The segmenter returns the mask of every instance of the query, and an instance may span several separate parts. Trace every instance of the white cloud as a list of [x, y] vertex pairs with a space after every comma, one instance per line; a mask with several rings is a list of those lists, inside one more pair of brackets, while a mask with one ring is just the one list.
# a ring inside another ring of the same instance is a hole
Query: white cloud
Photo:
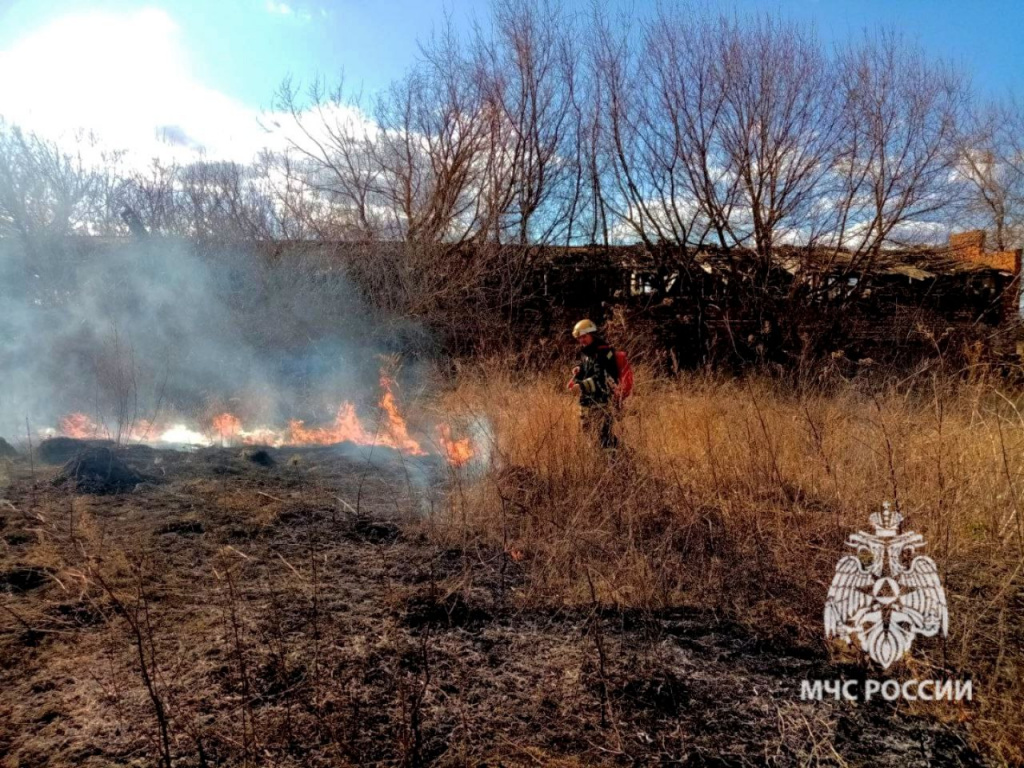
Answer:
[[284, 2], [276, 2], [273, 0], [266, 0], [264, 7], [268, 13], [286, 18], [298, 20], [303, 23], [309, 23], [312, 19], [312, 14], [307, 11], [298, 11], [290, 5]]
[[273, 0], [267, 0], [265, 7], [268, 12], [285, 16], [293, 15], [294, 11], [287, 3], [281, 2], [273, 2]]
[[267, 142], [258, 124], [256, 111], [199, 81], [193, 74], [177, 23], [163, 10], [148, 9], [125, 13], [94, 11], [63, 16], [26, 35], [0, 54], [0, 116], [51, 138], [65, 138], [80, 128], [93, 131], [106, 146], [126, 149], [142, 163], [154, 157], [193, 155], [202, 148], [209, 157], [247, 160]]

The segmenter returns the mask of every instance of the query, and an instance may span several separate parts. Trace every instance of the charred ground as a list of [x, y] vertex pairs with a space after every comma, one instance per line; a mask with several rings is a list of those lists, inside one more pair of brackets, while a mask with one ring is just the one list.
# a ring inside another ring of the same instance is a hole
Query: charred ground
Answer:
[[235, 448], [184, 453], [140, 447], [116, 451], [116, 460], [145, 480], [113, 494], [80, 493], [66, 473], [88, 450], [54, 466], [18, 459], [7, 464], [8, 485], [0, 512], [0, 584], [4, 608], [0, 622], [0, 752], [9, 766], [147, 764], [199, 765], [476, 764], [641, 764], [732, 765], [826, 763], [889, 765], [982, 764], [959, 729], [900, 712], [891, 706], [800, 702], [799, 680], [858, 673], [831, 666], [821, 649], [768, 640], [711, 613], [680, 608], [655, 612], [522, 608], [518, 597], [525, 563], [469, 540], [464, 546], [438, 545], [431, 512], [446, 484], [442, 467], [380, 451], [376, 455], [332, 449], [268, 451], [269, 462]]

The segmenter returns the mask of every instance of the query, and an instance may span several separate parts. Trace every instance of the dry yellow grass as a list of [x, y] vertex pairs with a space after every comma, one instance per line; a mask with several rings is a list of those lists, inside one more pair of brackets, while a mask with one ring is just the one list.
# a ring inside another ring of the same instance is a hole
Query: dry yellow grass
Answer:
[[490, 436], [492, 464], [484, 476], [456, 482], [441, 536], [481, 539], [524, 561], [528, 576], [519, 598], [524, 605], [599, 603], [649, 612], [677, 605], [697, 605], [721, 611], [777, 641], [805, 645], [823, 644], [821, 609], [847, 534], [870, 527], [867, 518], [884, 500], [897, 501], [907, 527], [921, 533], [940, 568], [949, 603], [949, 640], [920, 639], [896, 674], [907, 677], [972, 677], [976, 693], [973, 705], [935, 704], [931, 710], [938, 718], [964, 720], [974, 739], [999, 761], [1024, 762], [1024, 519], [1024, 422], [1014, 397], [992, 383], [927, 380], [870, 390], [848, 384], [828, 392], [798, 392], [771, 381], [654, 380], [642, 377], [619, 427], [627, 449], [610, 462], [580, 434], [575, 408], [559, 379], [484, 369], [463, 379], [445, 405], [453, 412], [480, 414]]

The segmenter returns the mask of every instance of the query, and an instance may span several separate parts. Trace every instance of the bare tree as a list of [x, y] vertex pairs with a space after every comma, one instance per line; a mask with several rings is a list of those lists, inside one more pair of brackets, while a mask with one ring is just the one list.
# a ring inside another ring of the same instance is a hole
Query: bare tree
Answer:
[[[894, 34], [884, 33], [841, 51], [838, 57], [839, 86], [843, 101], [843, 127], [842, 148], [835, 166], [835, 189], [822, 203], [818, 216], [823, 221], [818, 246], [830, 248], [833, 256], [824, 267], [841, 266], [842, 277], [869, 272], [887, 247], [922, 240], [915, 232], [920, 227], [934, 221], [956, 201], [957, 191], [952, 182], [957, 161], [955, 147], [958, 124], [963, 115], [967, 93], [963, 78], [950, 67], [929, 62], [920, 50]], [[856, 295], [862, 287], [860, 283], [840, 290], [848, 296]], [[845, 254], [842, 262], [833, 258]]]
[[[839, 144], [841, 114], [828, 62], [817, 40], [796, 26], [765, 18], [743, 27], [722, 21], [719, 42], [722, 65], [722, 118], [720, 122], [720, 139], [725, 168], [738, 179], [738, 200], [699, 197], [716, 231], [726, 232], [734, 244], [748, 244], [764, 268], [771, 263], [778, 243], [805, 241], [814, 234], [817, 215]], [[698, 193], [708, 187], [697, 184]], [[721, 218], [723, 209], [730, 215]]]
[[122, 206], [127, 206], [137, 214], [142, 222], [150, 231], [174, 234], [186, 234], [181, 224], [177, 201], [177, 166], [155, 160], [145, 169], [136, 169], [125, 174], [116, 192], [116, 196]]
[[771, 266], [777, 244], [807, 240], [813, 235], [817, 205], [825, 193], [839, 146], [842, 110], [821, 44], [799, 27], [762, 16], [745, 23], [733, 18], [693, 17], [678, 11], [663, 11], [642, 27], [637, 45], [602, 24], [594, 60], [603, 86], [603, 112], [608, 116], [602, 149], [608, 160], [611, 193], [602, 198], [612, 215], [656, 253], [668, 246], [674, 256], [663, 267], [688, 269], [695, 249], [710, 243], [728, 253], [741, 249], [744, 257], [752, 253], [763, 270]]
[[504, 0], [494, 6], [493, 28], [488, 36], [478, 30], [473, 50], [477, 78], [485, 90], [485, 109], [489, 119], [488, 170], [485, 189], [486, 225], [481, 230], [488, 240], [524, 245], [572, 240], [579, 207], [583, 165], [581, 161], [579, 135], [582, 118], [580, 56], [575, 20], [549, 4], [532, 0]]
[[279, 86], [273, 107], [286, 118], [274, 121], [269, 127], [281, 131], [287, 145], [286, 150], [273, 156], [278, 177], [278, 204], [320, 236], [374, 237], [380, 228], [373, 197], [380, 171], [374, 160], [371, 149], [378, 130], [363, 114], [360, 99], [348, 97], [343, 79], [331, 90], [322, 79], [317, 79], [303, 92], [289, 79]]
[[[151, 232], [203, 239], [239, 239], [262, 240], [285, 236], [285, 226], [281, 218], [288, 213], [278, 209], [275, 189], [270, 179], [270, 167], [258, 159], [250, 164], [198, 160], [189, 164], [163, 163], [156, 160], [145, 170], [135, 170], [125, 174], [105, 193], [115, 217], [127, 206]], [[124, 234], [123, 221], [104, 227], [111, 234]]]
[[74, 232], [87, 232], [96, 214], [100, 174], [88, 166], [81, 152], [88, 137], [79, 137], [78, 145], [71, 151], [55, 142], [0, 121], [0, 235], [15, 235], [27, 242], [42, 236], [61, 236]]
[[958, 140], [958, 171], [967, 187], [967, 214], [978, 219], [982, 227], [991, 233], [996, 248], [1003, 250], [1013, 247], [1019, 247], [1024, 240], [1024, 111], [1018, 103], [1010, 102], [975, 106], [962, 128]]
[[467, 239], [477, 227], [476, 197], [485, 142], [487, 123], [483, 116], [480, 88], [459, 63], [460, 50], [449, 32], [439, 43], [425, 49], [422, 70], [411, 73], [379, 100], [374, 113], [380, 132], [371, 150], [380, 170], [376, 195], [387, 214], [389, 232], [401, 239], [412, 242], [460, 242]]

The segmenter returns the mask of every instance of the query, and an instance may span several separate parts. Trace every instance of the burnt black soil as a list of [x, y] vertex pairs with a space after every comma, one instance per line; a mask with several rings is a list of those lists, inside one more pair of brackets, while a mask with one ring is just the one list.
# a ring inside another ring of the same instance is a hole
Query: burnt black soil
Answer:
[[67, 485], [79, 493], [105, 494], [126, 492], [133, 489], [145, 480], [146, 476], [132, 469], [110, 446], [87, 446], [78, 451], [64, 464], [60, 473], [55, 479], [53, 483]]
[[247, 459], [251, 462], [261, 466], [268, 467], [274, 466], [276, 462], [269, 450], [264, 448], [250, 449], [243, 452], [241, 457]]
[[[155, 479], [123, 494], [94, 496], [51, 485], [49, 471], [17, 464], [0, 511], [0, 597], [8, 610], [0, 613], [0, 766], [159, 765], [166, 748], [173, 765], [675, 765], [708, 766], [837, 764], [894, 766], [981, 765], [961, 728], [884, 703], [801, 702], [800, 681], [856, 673], [829, 665], [822, 649], [780, 647], [708, 613], [683, 609], [653, 613], [523, 608], [528, 558], [516, 563], [470, 541], [438, 546], [426, 516], [435, 468], [409, 461], [373, 462], [328, 450], [272, 452], [272, 466], [256, 464], [238, 450], [208, 449], [193, 453], [132, 450], [119, 455], [129, 471]], [[166, 742], [157, 712], [165, 712]]]
[[42, 441], [36, 449], [36, 455], [43, 463], [57, 465], [63, 464], [69, 461], [86, 449], [103, 447], [109, 448], [114, 445], [113, 441], [105, 440], [84, 440], [66, 437], [54, 437]]

